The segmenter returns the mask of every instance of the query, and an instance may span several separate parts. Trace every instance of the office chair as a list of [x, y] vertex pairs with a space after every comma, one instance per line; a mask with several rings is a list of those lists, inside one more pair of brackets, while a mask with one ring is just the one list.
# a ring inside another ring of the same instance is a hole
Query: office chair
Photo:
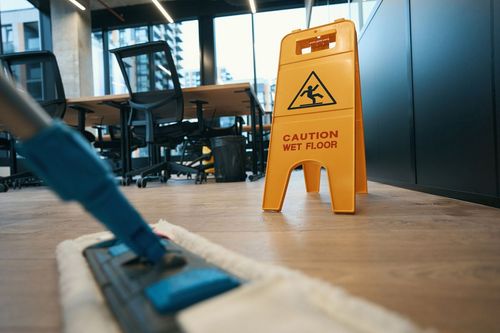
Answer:
[[[97, 150], [101, 156], [108, 160], [115, 174], [121, 173], [122, 169], [121, 163], [122, 161], [121, 130], [119, 126], [101, 125], [93, 126], [97, 132], [97, 137], [93, 145]], [[145, 141], [132, 134], [130, 139], [131, 151], [147, 146]]]
[[[203, 101], [196, 101], [198, 122], [184, 121], [184, 101], [177, 71], [169, 45], [164, 41], [157, 41], [119, 48], [111, 51], [116, 57], [130, 95], [130, 106], [132, 110], [130, 123], [136, 135], [144, 138], [148, 145], [149, 166], [128, 173], [126, 177], [140, 176], [137, 182], [138, 187], [145, 187], [149, 179], [158, 178], [165, 183], [172, 173], [191, 175], [196, 173], [196, 183], [200, 183], [206, 179], [205, 171], [209, 166], [200, 165], [195, 167], [193, 163], [188, 165], [171, 162], [170, 151], [186, 140], [193, 142], [211, 135], [224, 135], [235, 131], [224, 129], [220, 131], [207, 127], [203, 118]], [[161, 162], [161, 147], [165, 148], [165, 160]], [[206, 159], [203, 155], [200, 159]]]
[[[65, 114], [67, 106], [65, 93], [57, 61], [53, 53], [46, 51], [29, 51], [23, 52], [0, 55], [0, 62], [6, 75], [15, 83], [18, 88], [30, 94], [52, 118], [62, 120]], [[9, 186], [18, 187], [29, 184], [38, 184], [41, 182], [30, 172], [22, 172], [0, 179], [0, 181]], [[81, 130], [82, 134], [90, 141], [96, 140], [92, 133]]]

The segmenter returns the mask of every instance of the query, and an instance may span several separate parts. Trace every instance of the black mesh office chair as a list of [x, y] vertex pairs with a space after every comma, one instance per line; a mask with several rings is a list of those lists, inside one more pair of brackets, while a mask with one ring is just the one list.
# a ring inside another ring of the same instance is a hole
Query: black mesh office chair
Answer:
[[[46, 51], [29, 51], [24, 52], [0, 55], [0, 62], [4, 72], [16, 85], [20, 89], [30, 94], [43, 108], [53, 119], [63, 119], [67, 107], [64, 89], [57, 61], [53, 53]], [[2, 178], [0, 181], [13, 187], [21, 186], [27, 184], [39, 183], [38, 179], [28, 172], [14, 174], [9, 177]], [[82, 130], [82, 134], [90, 141], [94, 140], [92, 133]]]
[[16, 84], [20, 89], [29, 93], [44, 109], [52, 118], [63, 119], [66, 109], [66, 99], [61, 77], [55, 56], [50, 51], [31, 51], [29, 52], [13, 53], [0, 56], [0, 61], [4, 68], [6, 73]]
[[[205, 126], [202, 111], [203, 101], [196, 101], [199, 109], [197, 122], [184, 121], [184, 101], [177, 71], [170, 48], [165, 41], [158, 41], [119, 48], [111, 51], [116, 57], [130, 95], [130, 104], [132, 111], [130, 122], [136, 135], [140, 137], [144, 137], [149, 147], [149, 155], [150, 163], [148, 167], [132, 171], [126, 176], [131, 177], [139, 175], [137, 183], [139, 187], [145, 187], [148, 180], [157, 176], [164, 182], [169, 178], [171, 173], [196, 174], [198, 183], [204, 180], [205, 175], [204, 170], [210, 166], [202, 166], [184, 165], [170, 161], [170, 150], [175, 148], [187, 138], [194, 140], [206, 137], [207, 132], [212, 136], [230, 134], [235, 130], [228, 131], [224, 129], [218, 132]], [[161, 163], [160, 147], [166, 147], [166, 159]]]

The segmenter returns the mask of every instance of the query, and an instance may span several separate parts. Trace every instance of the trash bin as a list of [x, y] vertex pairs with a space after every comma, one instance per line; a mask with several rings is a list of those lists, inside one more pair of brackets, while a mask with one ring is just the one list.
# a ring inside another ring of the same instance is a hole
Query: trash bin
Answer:
[[246, 181], [245, 158], [245, 148], [246, 140], [244, 136], [222, 136], [218, 137], [211, 138], [211, 147], [214, 159], [215, 177], [217, 182], [229, 182]]

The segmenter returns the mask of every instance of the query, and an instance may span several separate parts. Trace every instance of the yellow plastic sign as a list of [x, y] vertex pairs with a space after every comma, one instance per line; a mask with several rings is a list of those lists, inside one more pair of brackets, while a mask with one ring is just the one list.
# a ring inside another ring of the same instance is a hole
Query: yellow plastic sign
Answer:
[[303, 167], [307, 192], [319, 192], [320, 185], [321, 167], [326, 168], [328, 176], [332, 210], [337, 213], [355, 213], [355, 193], [367, 193], [367, 186], [363, 129], [356, 30], [352, 21], [342, 19], [330, 24], [306, 30], [293, 32], [282, 39], [279, 70], [278, 75], [275, 107], [272, 126], [263, 202], [263, 210], [281, 211], [288, 184], [291, 171], [300, 165]]

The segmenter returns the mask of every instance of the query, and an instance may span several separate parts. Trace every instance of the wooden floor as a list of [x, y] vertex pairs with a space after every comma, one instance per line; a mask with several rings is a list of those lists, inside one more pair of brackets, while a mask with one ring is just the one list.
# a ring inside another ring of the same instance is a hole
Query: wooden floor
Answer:
[[[423, 327], [432, 327], [444, 332], [500, 332], [500, 210], [478, 205], [406, 190], [370, 182], [370, 194], [358, 197], [358, 211], [356, 215], [333, 215], [329, 209], [329, 198], [324, 180], [320, 194], [305, 194], [301, 173], [294, 173], [282, 213], [262, 213], [260, 207], [264, 182], [195, 185], [186, 181], [172, 181], [165, 185], [152, 185], [146, 189], [126, 188], [125, 193], [151, 223], [163, 218], [182, 226], [228, 248], [258, 260], [285, 265], [343, 287], [353, 294], [363, 297], [407, 316]], [[0, 332], [56, 332], [60, 330], [61, 310], [58, 301], [58, 276], [54, 252], [59, 241], [104, 229], [76, 205], [61, 203], [45, 188], [31, 188], [0, 194]]]

